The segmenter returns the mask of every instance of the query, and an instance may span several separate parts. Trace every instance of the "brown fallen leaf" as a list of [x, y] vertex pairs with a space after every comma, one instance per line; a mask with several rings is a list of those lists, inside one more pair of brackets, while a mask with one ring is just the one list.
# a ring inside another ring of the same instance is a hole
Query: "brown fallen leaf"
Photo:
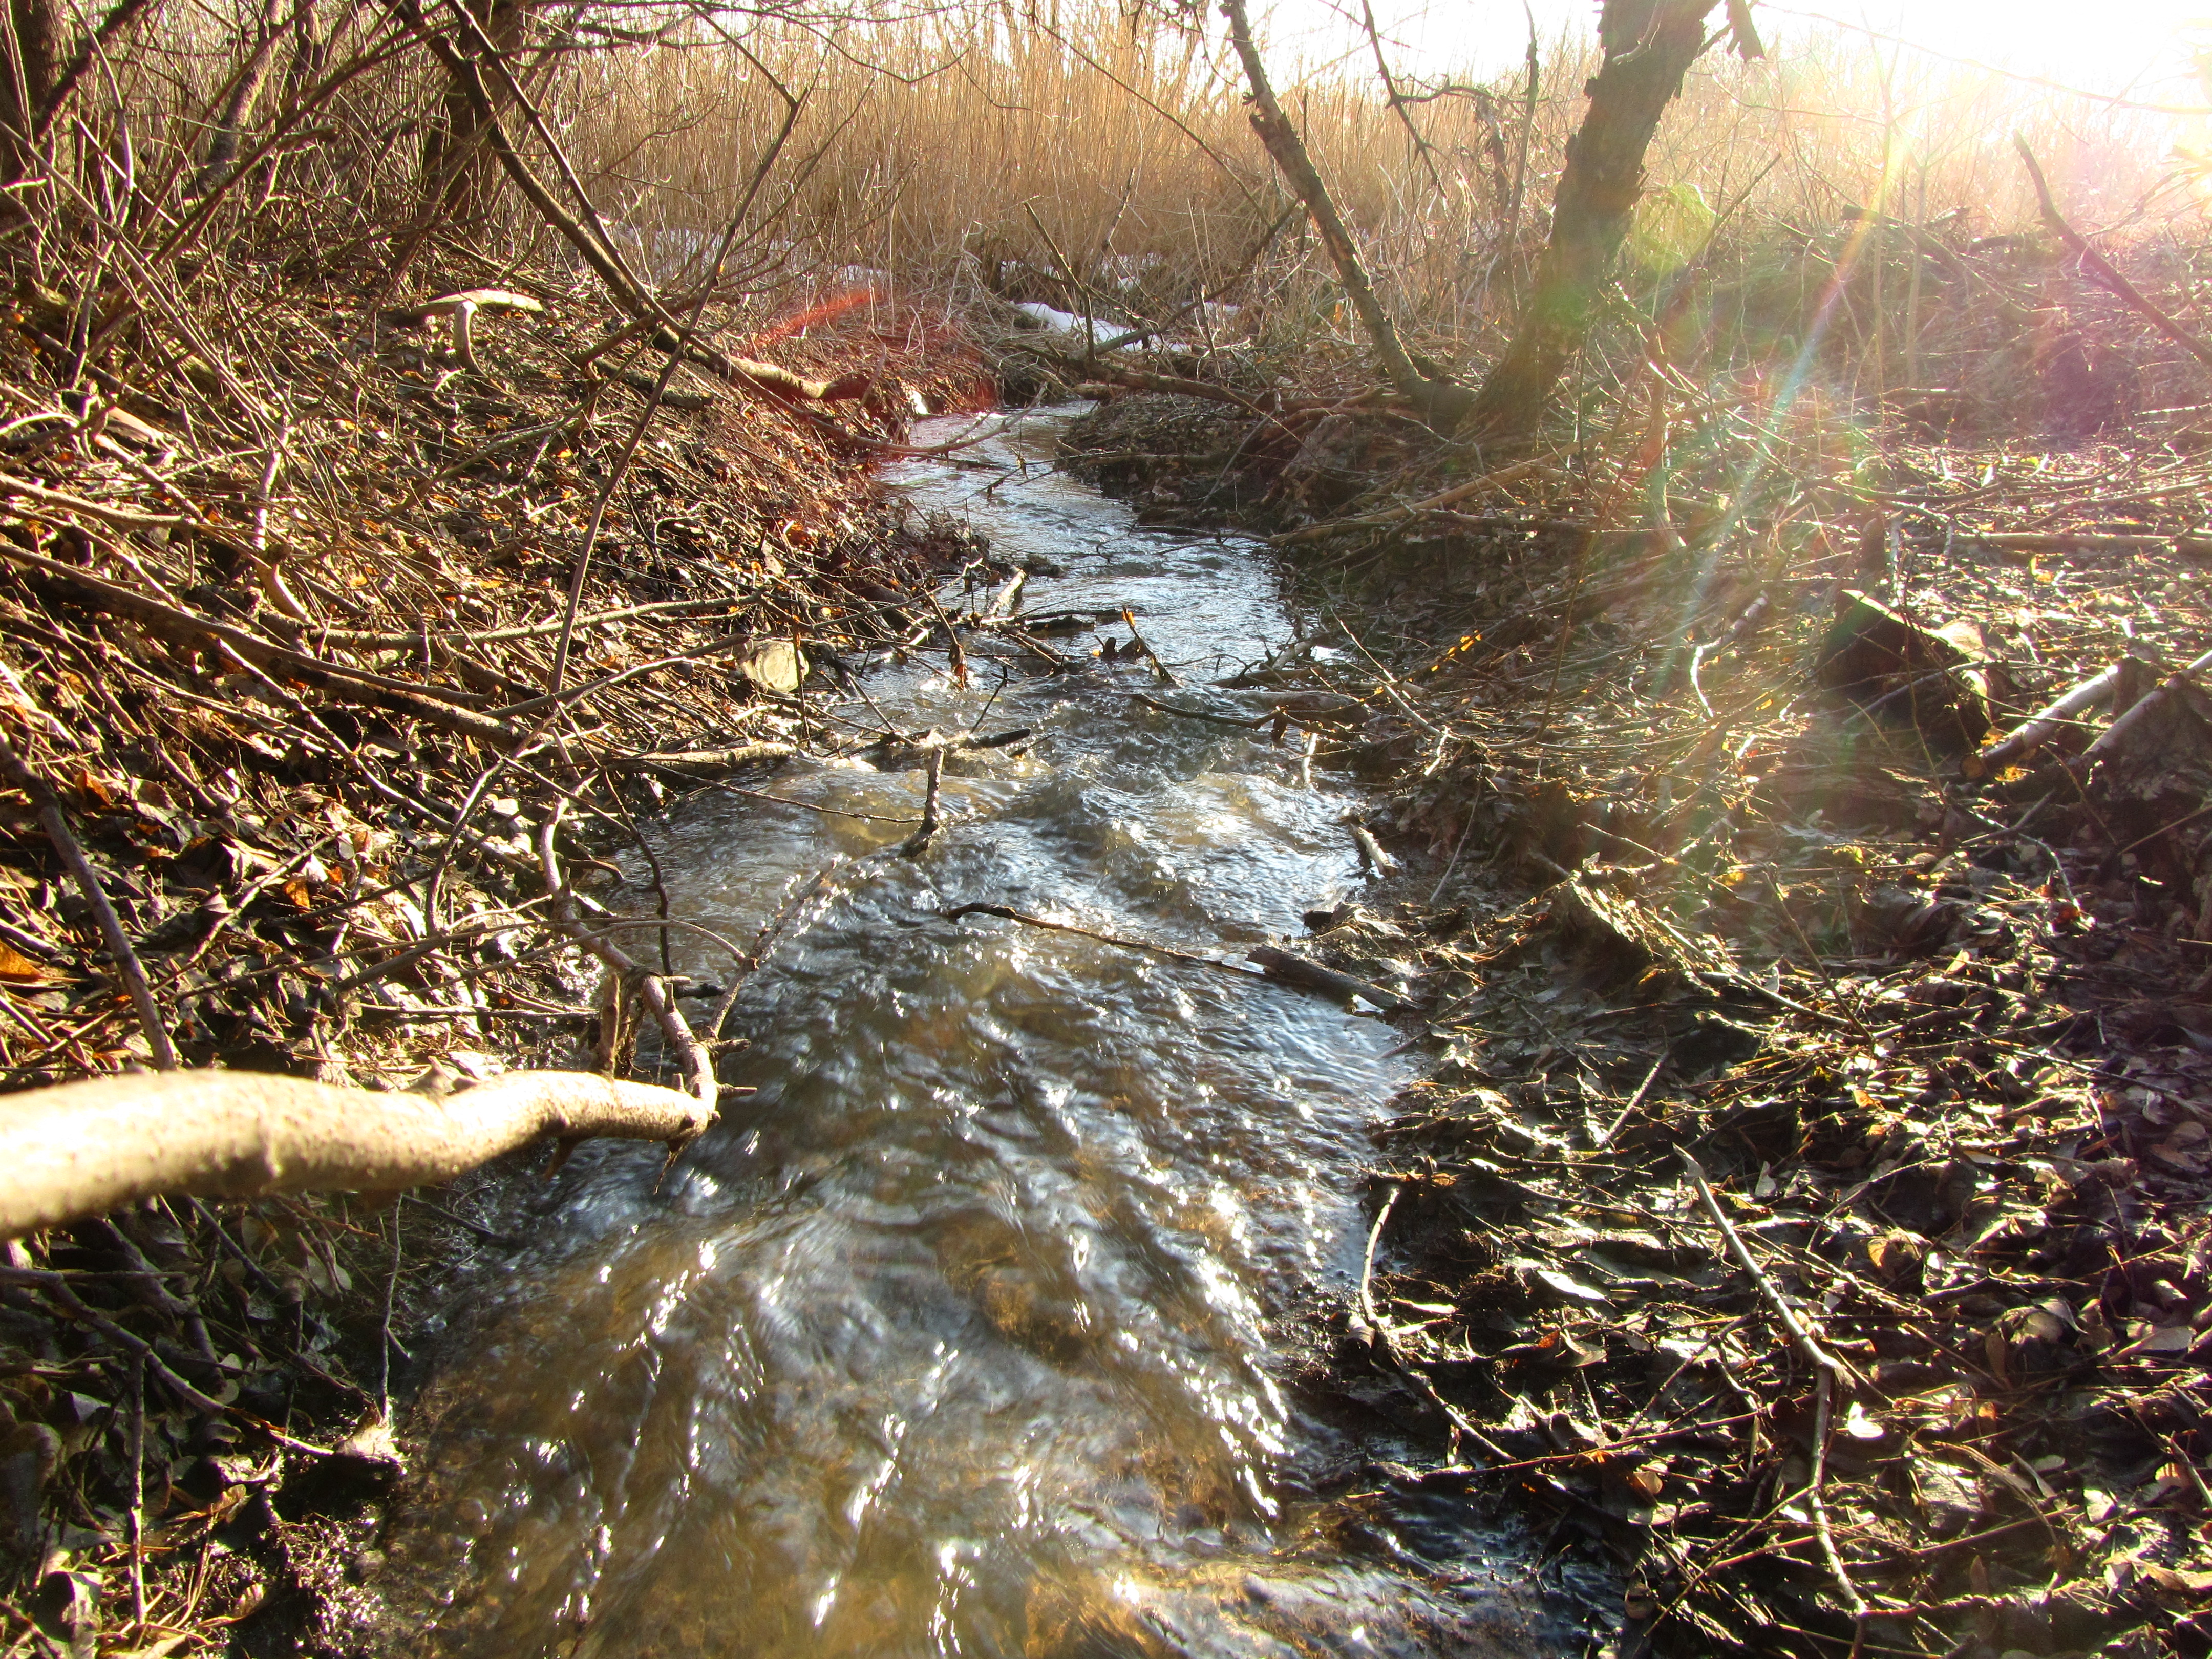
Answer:
[[46, 967], [4, 941], [0, 941], [0, 981], [27, 984], [51, 983], [58, 977]]

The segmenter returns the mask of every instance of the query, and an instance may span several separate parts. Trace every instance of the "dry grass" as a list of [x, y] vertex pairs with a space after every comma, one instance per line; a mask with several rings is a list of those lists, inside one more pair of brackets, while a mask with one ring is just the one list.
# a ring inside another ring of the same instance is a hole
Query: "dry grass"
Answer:
[[[970, 297], [980, 289], [1074, 306], [1087, 285], [1094, 308], [1161, 309], [1232, 279], [1287, 202], [1248, 128], [1220, 41], [1089, 1], [1042, 16], [963, 6], [860, 18], [788, 6], [728, 37], [680, 23], [653, 46], [546, 54], [526, 76], [602, 214], [649, 272], [671, 279], [711, 246], [769, 151], [792, 94], [803, 105], [750, 210], [738, 286], [770, 307], [852, 286]], [[1693, 75], [1653, 149], [1651, 224], [1629, 289], [1648, 308], [1686, 260], [1741, 301], [1724, 360], [1781, 350], [1840, 253], [1872, 274], [1843, 331], [1883, 389], [1921, 378], [1910, 273], [1884, 283], [1899, 232], [1848, 225], [1846, 210], [1869, 206], [1960, 241], [2031, 227], [2033, 209], [2008, 140], [2027, 133], [2080, 222], [2174, 245], [2196, 241], [2201, 204], [2170, 118], [2067, 100], [1985, 71], [1902, 57], [1841, 36], [1778, 60], [1745, 65], [1716, 51]], [[1524, 83], [1517, 74], [1412, 107], [1419, 151], [1362, 53], [1284, 80], [1322, 166], [1370, 245], [1390, 300], [1440, 357], [1485, 356], [1536, 246], [1592, 60], [1586, 41], [1547, 42], [1517, 198]], [[302, 119], [277, 165], [233, 195], [220, 227], [290, 259], [384, 258], [414, 210], [435, 88], [420, 50], [401, 46]], [[246, 7], [162, 10], [81, 105], [74, 191], [143, 228], [190, 210], [184, 190], [223, 93], [256, 35]], [[1262, 298], [1277, 340], [1301, 347], [1350, 336], [1324, 262], [1293, 227], [1239, 299]], [[495, 264], [556, 251], [523, 209], [472, 245]], [[396, 47], [381, 13], [359, 12], [331, 45], [331, 63]], [[277, 44], [262, 121], [298, 99]], [[117, 202], [118, 110], [129, 111], [131, 210]], [[1763, 326], [1756, 313], [1786, 291], [1793, 325]]]

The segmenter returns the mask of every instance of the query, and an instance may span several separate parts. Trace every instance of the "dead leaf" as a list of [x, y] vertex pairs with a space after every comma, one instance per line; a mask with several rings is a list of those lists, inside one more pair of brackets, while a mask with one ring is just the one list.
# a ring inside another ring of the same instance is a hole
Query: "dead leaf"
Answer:
[[0, 981], [14, 983], [38, 984], [52, 982], [56, 977], [46, 966], [37, 962], [3, 940], [0, 940]]

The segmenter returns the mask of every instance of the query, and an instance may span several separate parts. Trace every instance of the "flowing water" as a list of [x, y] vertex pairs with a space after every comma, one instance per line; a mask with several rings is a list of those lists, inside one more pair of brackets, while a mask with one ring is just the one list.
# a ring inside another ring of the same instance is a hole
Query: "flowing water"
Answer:
[[[737, 1004], [729, 1028], [751, 1042], [725, 1077], [758, 1087], [665, 1178], [646, 1148], [587, 1147], [562, 1177], [538, 1243], [488, 1285], [431, 1392], [424, 1494], [395, 1527], [392, 1604], [409, 1606], [410, 1650], [485, 1656], [1529, 1653], [1558, 1648], [1504, 1547], [1441, 1499], [1321, 1503], [1306, 1483], [1322, 1463], [1356, 1468], [1362, 1448], [1300, 1409], [1276, 1374], [1280, 1320], [1357, 1279], [1365, 1133], [1405, 1076], [1394, 1030], [1303, 992], [947, 908], [978, 899], [1203, 953], [1300, 934], [1299, 912], [1358, 884], [1339, 787], [1302, 781], [1297, 748], [1137, 706], [1136, 690], [1240, 714], [1257, 705], [1207, 686], [1293, 631], [1263, 549], [1137, 529], [1127, 509], [1048, 469], [1058, 417], [1027, 419], [978, 453], [1016, 474], [912, 462], [890, 475], [918, 503], [967, 514], [1005, 560], [1046, 556], [1066, 572], [1030, 583], [1030, 611], [1126, 608], [1184, 688], [1168, 692], [1145, 669], [1097, 664], [1055, 679], [976, 651], [963, 689], [938, 658], [871, 673], [866, 694], [902, 730], [1034, 727], [1026, 748], [962, 755], [945, 769], [945, 826], [921, 857], [900, 856], [925, 779], [854, 761], [792, 763], [769, 787], [847, 817], [709, 795], [675, 813], [658, 847], [676, 910], [742, 940], [787, 909], [777, 944]], [[693, 939], [688, 971], [726, 977], [727, 963]]]

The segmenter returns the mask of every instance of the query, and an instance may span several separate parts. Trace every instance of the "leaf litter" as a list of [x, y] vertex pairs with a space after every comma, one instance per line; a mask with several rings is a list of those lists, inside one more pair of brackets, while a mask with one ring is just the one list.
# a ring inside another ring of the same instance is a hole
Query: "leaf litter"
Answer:
[[[1279, 527], [1311, 624], [1255, 683], [1349, 700], [1320, 751], [1387, 793], [1369, 824], [1408, 868], [1307, 918], [1327, 960], [1347, 974], [1414, 987], [1404, 1028], [1428, 1067], [1376, 1136], [1374, 1231], [1362, 1297], [1323, 1316], [1310, 1385], [1389, 1421], [1422, 1456], [1345, 1471], [1346, 1494], [1415, 1489], [1524, 1516], [1618, 1654], [2180, 1654], [2212, 1638], [2212, 700], [2201, 680], [2212, 628], [2203, 498], [2212, 467], [2157, 423], [2055, 454], [1889, 440], [1875, 459], [1813, 440], [1776, 445], [1763, 471], [1735, 443], [1695, 438], [1667, 453], [1660, 507], [1620, 447], [1536, 456], [1451, 507], [1322, 516], [1283, 467], [1288, 439], [1231, 482], [1200, 458], [1236, 449], [1232, 422], [1127, 397], [1071, 432], [1073, 460], [1176, 522], [1233, 509]], [[1429, 500], [1485, 462], [1431, 441], [1361, 499]], [[2000, 744], [2039, 709], [2104, 673], [2109, 683], [2031, 743]]]
[[[823, 732], [822, 690], [871, 652], [913, 647], [897, 605], [979, 551], [957, 526], [906, 519], [868, 480], [915, 410], [988, 403], [972, 346], [943, 323], [866, 306], [775, 349], [802, 369], [868, 369], [866, 394], [821, 408], [681, 373], [623, 474], [615, 462], [656, 380], [599, 346], [602, 300], [558, 274], [509, 275], [544, 310], [476, 326], [467, 363], [440, 337], [363, 312], [359, 295], [252, 266], [222, 300], [234, 329], [217, 346], [155, 302], [109, 331], [96, 372], [70, 346], [75, 315], [27, 284], [0, 344], [0, 730], [34, 793], [0, 793], [0, 1070], [12, 1088], [155, 1065], [162, 1057], [382, 1090], [456, 1091], [515, 1066], [582, 1065], [657, 1080], [676, 1071], [548, 912], [537, 842], [549, 823], [591, 907], [653, 910], [657, 882], [635, 818]], [[163, 1201], [9, 1244], [0, 1273], [0, 1531], [23, 1570], [0, 1605], [0, 1640], [10, 1653], [191, 1654], [232, 1648], [337, 1652], [362, 1611], [383, 1507], [405, 1463], [392, 1415], [459, 1274], [513, 1238], [496, 1172], [430, 1198]], [[603, 511], [560, 697], [547, 698], [564, 598], [595, 506]], [[120, 957], [37, 809], [47, 793], [126, 946]], [[152, 1027], [129, 989], [134, 967], [149, 993]]]

